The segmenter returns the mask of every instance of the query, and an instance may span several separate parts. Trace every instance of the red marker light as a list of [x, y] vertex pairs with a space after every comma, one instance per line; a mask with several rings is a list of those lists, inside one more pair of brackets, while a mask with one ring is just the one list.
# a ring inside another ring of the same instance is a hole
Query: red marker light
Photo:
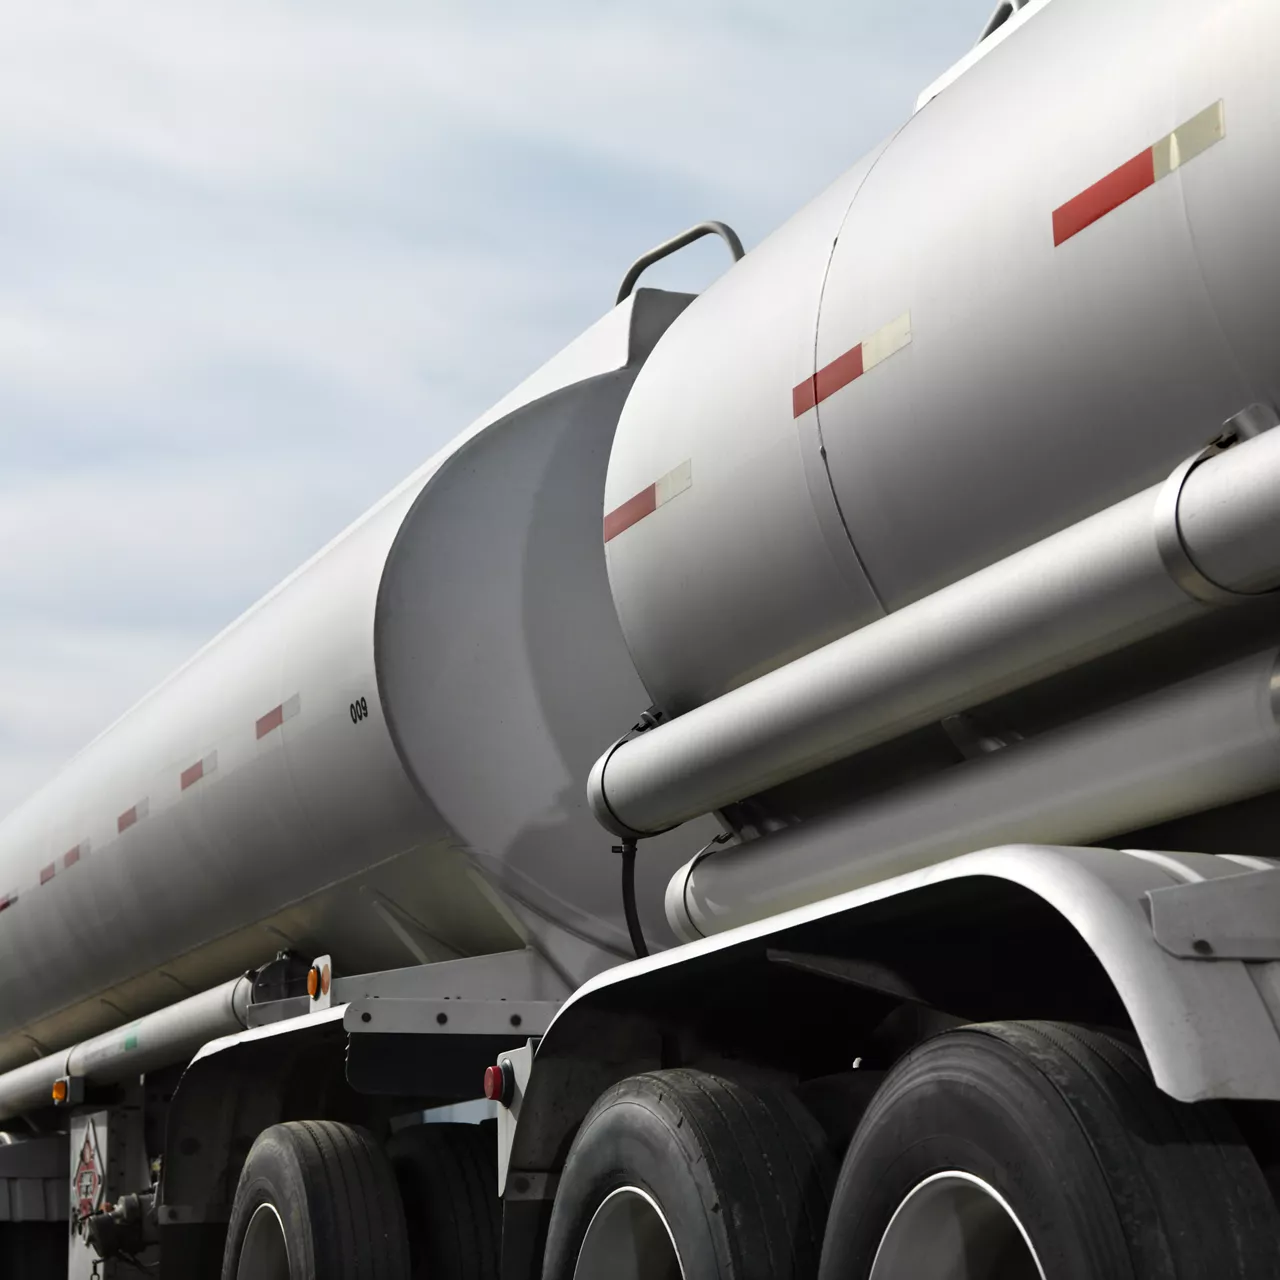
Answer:
[[497, 1102], [504, 1107], [509, 1107], [514, 1087], [514, 1081], [510, 1068], [502, 1065], [494, 1065], [486, 1068], [484, 1075], [484, 1095], [488, 1100]]

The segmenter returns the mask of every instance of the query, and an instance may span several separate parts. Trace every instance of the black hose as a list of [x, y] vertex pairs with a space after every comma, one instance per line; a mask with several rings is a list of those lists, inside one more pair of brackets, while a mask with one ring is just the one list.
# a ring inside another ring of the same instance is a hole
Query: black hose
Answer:
[[623, 844], [613, 847], [613, 851], [622, 856], [622, 893], [624, 914], [631, 942], [636, 958], [647, 957], [649, 953], [643, 934], [637, 909], [635, 885], [635, 866], [637, 847], [635, 839], [624, 839]]

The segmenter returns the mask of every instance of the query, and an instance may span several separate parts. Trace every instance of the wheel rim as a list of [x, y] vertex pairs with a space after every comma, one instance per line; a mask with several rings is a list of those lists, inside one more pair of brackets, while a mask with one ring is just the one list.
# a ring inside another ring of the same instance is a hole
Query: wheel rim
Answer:
[[574, 1280], [684, 1280], [684, 1273], [671, 1229], [659, 1205], [647, 1192], [635, 1187], [624, 1187], [613, 1191], [598, 1207], [586, 1231], [574, 1273]]
[[289, 1260], [282, 1221], [276, 1208], [271, 1203], [263, 1203], [256, 1208], [250, 1220], [241, 1249], [236, 1274], [236, 1280], [290, 1280]]
[[936, 1174], [917, 1185], [899, 1205], [882, 1237], [868, 1280], [1045, 1280], [1044, 1272], [1027, 1232], [1005, 1199], [984, 1180], [958, 1170]]

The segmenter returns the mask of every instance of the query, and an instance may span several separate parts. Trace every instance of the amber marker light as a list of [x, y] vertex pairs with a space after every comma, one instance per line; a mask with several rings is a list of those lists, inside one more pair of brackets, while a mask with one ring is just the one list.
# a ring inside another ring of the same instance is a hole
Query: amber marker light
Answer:
[[52, 1099], [55, 1104], [65, 1103], [68, 1095], [68, 1087], [66, 1079], [58, 1079], [53, 1083], [51, 1093]]
[[321, 977], [319, 969], [313, 965], [307, 974], [307, 992], [311, 999], [315, 1000], [319, 998]]

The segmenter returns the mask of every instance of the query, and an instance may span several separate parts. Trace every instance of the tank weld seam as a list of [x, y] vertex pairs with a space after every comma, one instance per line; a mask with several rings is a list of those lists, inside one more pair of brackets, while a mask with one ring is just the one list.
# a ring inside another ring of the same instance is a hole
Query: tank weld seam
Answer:
[[852, 383], [861, 379], [873, 368], [912, 343], [911, 312], [907, 310], [884, 325], [820, 368], [812, 375], [794, 387], [792, 393], [793, 418], [798, 418]]
[[[882, 161], [915, 118], [914, 114], [893, 132], [858, 183], [842, 214], [823, 267], [813, 325], [813, 339], [810, 363], [816, 374], [818, 354], [818, 346], [827, 288], [837, 245], [859, 196]], [[888, 611], [881, 594], [871, 576], [855, 543], [830, 473], [822, 424], [822, 415], [815, 404], [814, 426], [819, 452], [819, 460], [826, 478], [827, 489], [855, 563], [883, 616], [887, 616]]]

